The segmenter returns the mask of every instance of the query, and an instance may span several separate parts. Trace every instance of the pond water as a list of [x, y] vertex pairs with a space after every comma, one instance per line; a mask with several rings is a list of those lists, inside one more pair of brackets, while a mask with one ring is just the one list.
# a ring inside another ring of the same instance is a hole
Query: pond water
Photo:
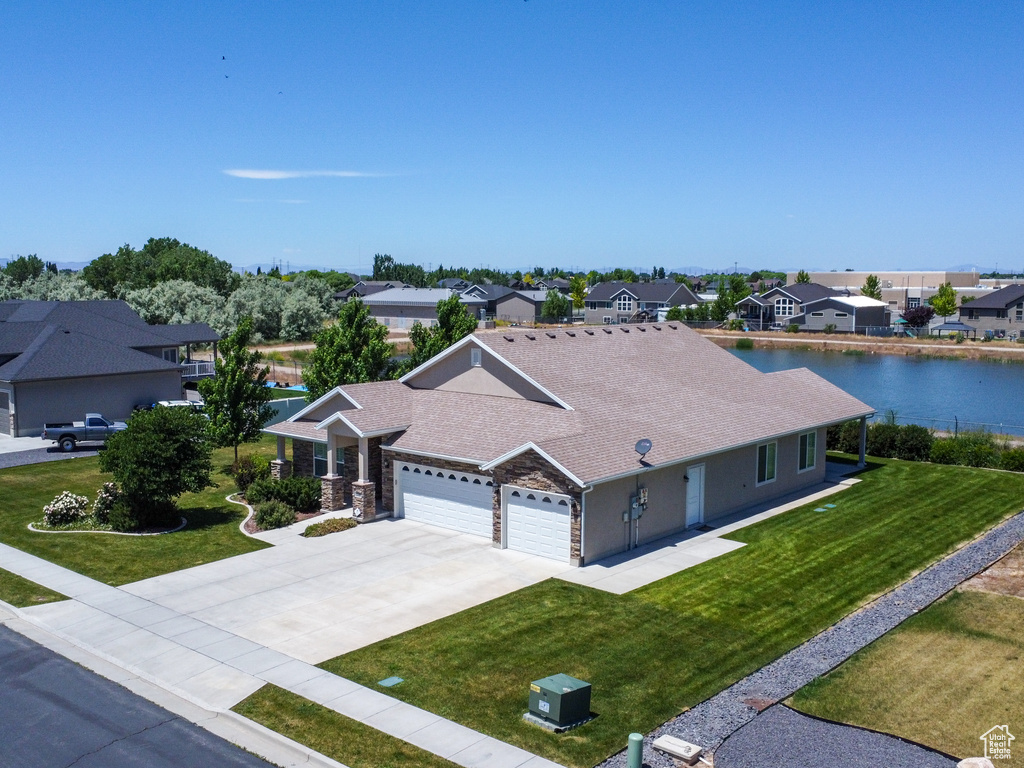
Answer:
[[1024, 436], [1024, 364], [1015, 362], [928, 359], [914, 356], [876, 355], [861, 355], [801, 350], [733, 350], [732, 353], [760, 371], [768, 372], [805, 367], [876, 409], [880, 418], [884, 418], [889, 410], [895, 411], [898, 423], [916, 423], [943, 430], [984, 428], [994, 432]]

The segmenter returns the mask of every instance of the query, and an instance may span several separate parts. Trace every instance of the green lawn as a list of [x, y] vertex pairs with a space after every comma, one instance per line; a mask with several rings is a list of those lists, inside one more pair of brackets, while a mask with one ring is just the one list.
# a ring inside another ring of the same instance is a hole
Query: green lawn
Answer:
[[[4, 501], [0, 513], [0, 541], [108, 584], [119, 585], [260, 549], [268, 545], [243, 535], [238, 528], [245, 515], [244, 507], [226, 502], [224, 497], [235, 490], [233, 480], [224, 472], [233, 459], [232, 448], [216, 450], [213, 456], [215, 486], [200, 493], [184, 495], [177, 501], [189, 525], [182, 531], [166, 535], [142, 537], [75, 533], [63, 534], [35, 533], [27, 529], [28, 523], [42, 520], [42, 508], [62, 491], [69, 490], [94, 500], [97, 490], [112, 477], [99, 471], [97, 457], [84, 457], [0, 470], [0, 485], [4, 490]], [[257, 451], [272, 457], [274, 442], [266, 436], [259, 444], [241, 446], [240, 455]]]
[[266, 685], [232, 709], [238, 713], [352, 768], [454, 768], [456, 764], [273, 685]]
[[282, 399], [287, 399], [299, 397], [300, 398], [306, 396], [303, 391], [284, 389], [286, 388], [270, 388], [273, 400]]
[[[962, 758], [984, 754], [980, 736], [994, 726], [1008, 724], [1012, 733], [1020, 738], [1018, 729], [1024, 730], [1024, 678], [1021, 673], [1021, 660], [1024, 655], [1024, 600], [1009, 596], [976, 592], [957, 592], [918, 614], [850, 659], [831, 674], [817, 680], [797, 693], [790, 704], [809, 714], [897, 735]], [[1024, 748], [1014, 747], [1012, 759], [993, 761], [1008, 768], [1024, 765]]]
[[68, 599], [63, 595], [53, 591], [8, 571], [0, 569], [0, 600], [16, 607], [21, 608]]
[[[878, 461], [858, 485], [831, 498], [838, 508], [819, 514], [812, 504], [742, 530], [728, 537], [748, 546], [621, 597], [553, 579], [322, 664], [323, 668], [370, 686], [392, 674], [406, 679], [389, 694], [569, 766], [590, 766], [624, 747], [630, 731], [646, 732], [774, 659], [1024, 506], [1024, 475], [915, 463]], [[530, 681], [561, 672], [592, 682], [595, 720], [565, 735], [553, 735], [523, 723]]]

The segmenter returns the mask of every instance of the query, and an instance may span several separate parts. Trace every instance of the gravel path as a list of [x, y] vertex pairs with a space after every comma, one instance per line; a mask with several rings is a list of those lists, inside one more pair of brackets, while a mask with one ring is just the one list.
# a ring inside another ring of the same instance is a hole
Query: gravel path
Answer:
[[[673, 768], [673, 760], [649, 747], [652, 741], [663, 734], [669, 734], [714, 751], [733, 733], [757, 718], [759, 711], [786, 698], [813, 680], [836, 667], [855, 653], [999, 559], [1024, 540], [1024, 513], [1019, 513], [979, 538], [773, 662], [648, 734], [645, 740], [644, 762], [653, 768]], [[784, 756], [787, 742], [784, 733], [774, 734], [769, 727], [761, 737], [757, 750]], [[627, 764], [624, 751], [603, 762], [601, 768], [621, 768]]]
[[955, 768], [957, 761], [941, 754], [891, 736], [810, 718], [780, 704], [765, 711], [726, 740], [714, 755], [715, 768], [777, 768], [782, 764], [804, 768], [879, 768]]
[[64, 452], [57, 448], [44, 448], [25, 451], [20, 451], [0, 454], [0, 469], [60, 460], [78, 458], [97, 455], [99, 447], [78, 447], [72, 452]]

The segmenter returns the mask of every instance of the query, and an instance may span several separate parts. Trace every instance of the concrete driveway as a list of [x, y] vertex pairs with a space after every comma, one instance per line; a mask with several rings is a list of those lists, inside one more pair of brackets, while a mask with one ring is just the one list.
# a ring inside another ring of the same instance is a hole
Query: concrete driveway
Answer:
[[567, 564], [507, 550], [494, 550], [488, 540], [402, 519], [387, 519], [324, 537], [307, 539], [297, 535], [277, 538], [274, 547], [126, 585], [120, 589], [301, 660], [315, 664], [520, 589], [568, 570]]

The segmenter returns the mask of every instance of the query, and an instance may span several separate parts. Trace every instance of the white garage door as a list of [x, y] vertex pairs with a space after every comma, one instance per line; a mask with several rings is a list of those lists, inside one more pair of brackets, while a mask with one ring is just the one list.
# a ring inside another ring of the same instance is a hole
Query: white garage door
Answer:
[[568, 562], [570, 558], [570, 497], [524, 489], [505, 488], [507, 532], [506, 543], [508, 548]]
[[400, 500], [402, 513], [405, 518], [480, 536], [492, 538], [492, 504], [493, 484], [487, 477], [447, 471], [414, 464], [396, 463], [396, 477], [398, 481], [397, 495]]

